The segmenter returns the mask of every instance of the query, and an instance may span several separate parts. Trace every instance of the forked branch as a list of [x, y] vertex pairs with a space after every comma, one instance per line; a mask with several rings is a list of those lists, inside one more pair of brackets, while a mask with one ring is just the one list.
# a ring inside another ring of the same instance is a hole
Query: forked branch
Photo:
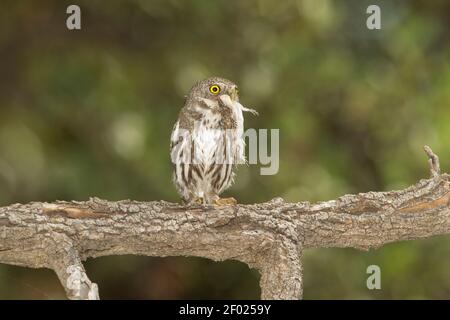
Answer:
[[448, 175], [440, 173], [439, 160], [429, 147], [424, 148], [429, 158], [431, 177], [403, 190], [386, 192], [371, 192], [354, 195], [346, 195], [334, 200], [312, 204], [308, 202], [288, 203], [279, 198], [259, 204], [218, 207], [213, 206], [187, 207], [163, 201], [141, 202], [127, 200], [114, 202], [93, 198], [84, 202], [67, 202], [16, 204], [0, 208], [0, 262], [10, 264], [36, 268], [50, 268], [56, 272], [69, 297], [73, 299], [99, 299], [97, 285], [89, 280], [81, 262], [90, 257], [130, 254], [164, 257], [169, 256], [197, 256], [219, 261], [229, 259], [240, 260], [261, 273], [261, 296], [265, 299], [299, 299], [302, 295], [302, 278], [301, 255], [304, 248], [319, 247], [350, 247], [367, 250], [390, 242], [415, 239], [450, 233], [450, 191]]

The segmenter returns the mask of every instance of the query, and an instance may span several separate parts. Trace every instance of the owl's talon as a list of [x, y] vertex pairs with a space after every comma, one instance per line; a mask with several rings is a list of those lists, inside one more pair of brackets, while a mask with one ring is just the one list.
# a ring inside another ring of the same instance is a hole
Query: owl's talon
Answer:
[[231, 197], [227, 198], [219, 198], [214, 201], [214, 204], [218, 206], [230, 206], [235, 205], [237, 204], [237, 200], [235, 198]]
[[203, 205], [204, 201], [203, 202], [203, 198], [199, 197], [201, 198], [196, 198], [193, 202], [193, 204], [202, 205]]
[[203, 198], [200, 197], [198, 198], [188, 200], [182, 199], [182, 204], [186, 206], [203, 205]]

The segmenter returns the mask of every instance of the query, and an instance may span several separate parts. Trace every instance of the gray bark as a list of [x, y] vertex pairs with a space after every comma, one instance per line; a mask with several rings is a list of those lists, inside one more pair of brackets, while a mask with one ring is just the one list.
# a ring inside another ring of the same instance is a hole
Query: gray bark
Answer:
[[350, 247], [365, 250], [376, 248], [390, 242], [415, 239], [450, 233], [450, 188], [447, 174], [440, 174], [438, 158], [425, 146], [430, 162], [431, 177], [403, 190], [386, 192], [371, 192], [354, 195], [346, 195], [334, 200], [312, 204], [308, 202], [288, 203], [280, 198], [258, 204], [217, 207], [213, 206], [185, 207], [179, 204], [162, 201], [140, 202], [129, 200], [114, 202], [93, 198], [84, 202], [67, 202], [16, 204], [0, 208], [0, 262], [10, 264], [35, 268], [50, 268], [56, 272], [70, 299], [99, 299], [97, 285], [89, 280], [81, 262], [90, 257], [129, 254], [164, 257], [169, 256], [197, 256], [219, 261], [230, 259], [241, 261], [260, 272], [261, 298], [266, 299], [299, 299], [302, 295], [302, 278], [301, 255], [304, 248], [321, 247]]

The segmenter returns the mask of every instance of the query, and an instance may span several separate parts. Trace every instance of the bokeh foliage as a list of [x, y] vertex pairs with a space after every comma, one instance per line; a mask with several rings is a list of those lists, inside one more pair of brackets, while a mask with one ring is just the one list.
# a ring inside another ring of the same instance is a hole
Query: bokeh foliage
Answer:
[[[260, 0], [241, 1], [159, 0], [79, 0], [75, 1], [45, 0], [1, 0], [0, 9], [0, 206], [18, 202], [86, 199], [92, 195], [112, 200], [122, 199], [179, 201], [170, 180], [171, 168], [168, 152], [169, 135], [186, 92], [195, 81], [213, 75], [226, 77], [239, 84], [243, 104], [258, 109], [260, 117], [247, 117], [247, 128], [280, 128], [280, 170], [276, 176], [260, 176], [258, 166], [240, 167], [236, 185], [226, 193], [245, 203], [264, 201], [279, 195], [290, 201], [314, 201], [331, 199], [347, 193], [404, 188], [429, 174], [422, 146], [427, 143], [440, 155], [443, 169], [450, 172], [450, 2], [443, 0], [428, 1]], [[392, 244], [368, 253], [347, 249], [316, 249], [305, 252], [305, 298], [368, 298], [450, 298], [450, 238], [446, 236], [426, 240]], [[87, 261], [88, 274], [100, 285], [100, 294], [105, 298], [254, 298], [259, 297], [258, 274], [237, 261], [218, 263], [198, 258], [157, 258], [124, 256], [101, 258]], [[53, 272], [0, 265], [0, 298], [63, 298], [64, 294]], [[82, 31], [70, 31], [65, 28], [66, 6], [75, 3], [82, 8]], [[382, 31], [368, 31], [365, 25], [367, 5], [377, 3], [382, 8]], [[382, 291], [369, 291], [366, 287], [366, 267], [372, 264], [380, 265], [382, 272]]]

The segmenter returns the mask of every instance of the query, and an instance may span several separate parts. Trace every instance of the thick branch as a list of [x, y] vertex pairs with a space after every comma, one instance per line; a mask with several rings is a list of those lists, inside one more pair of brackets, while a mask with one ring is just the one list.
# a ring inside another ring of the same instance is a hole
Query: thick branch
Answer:
[[67, 202], [16, 204], [0, 208], [0, 262], [36, 268], [44, 267], [54, 269], [65, 288], [69, 298], [86, 299], [98, 298], [97, 286], [89, 281], [80, 262], [90, 257], [110, 255], [131, 254], [155, 256], [199, 256], [219, 261], [229, 259], [239, 260], [260, 271], [262, 299], [301, 299], [302, 289], [301, 250], [310, 247], [352, 247], [366, 250], [389, 242], [414, 239], [450, 233], [450, 189], [447, 175], [440, 172], [438, 159], [430, 150], [425, 149], [430, 159], [432, 177], [404, 190], [387, 192], [372, 192], [355, 195], [347, 195], [335, 200], [313, 204], [307, 202], [287, 203], [280, 198], [260, 204], [219, 207], [187, 207], [162, 201], [140, 202], [128, 200], [113, 202], [93, 198], [85, 202]]

